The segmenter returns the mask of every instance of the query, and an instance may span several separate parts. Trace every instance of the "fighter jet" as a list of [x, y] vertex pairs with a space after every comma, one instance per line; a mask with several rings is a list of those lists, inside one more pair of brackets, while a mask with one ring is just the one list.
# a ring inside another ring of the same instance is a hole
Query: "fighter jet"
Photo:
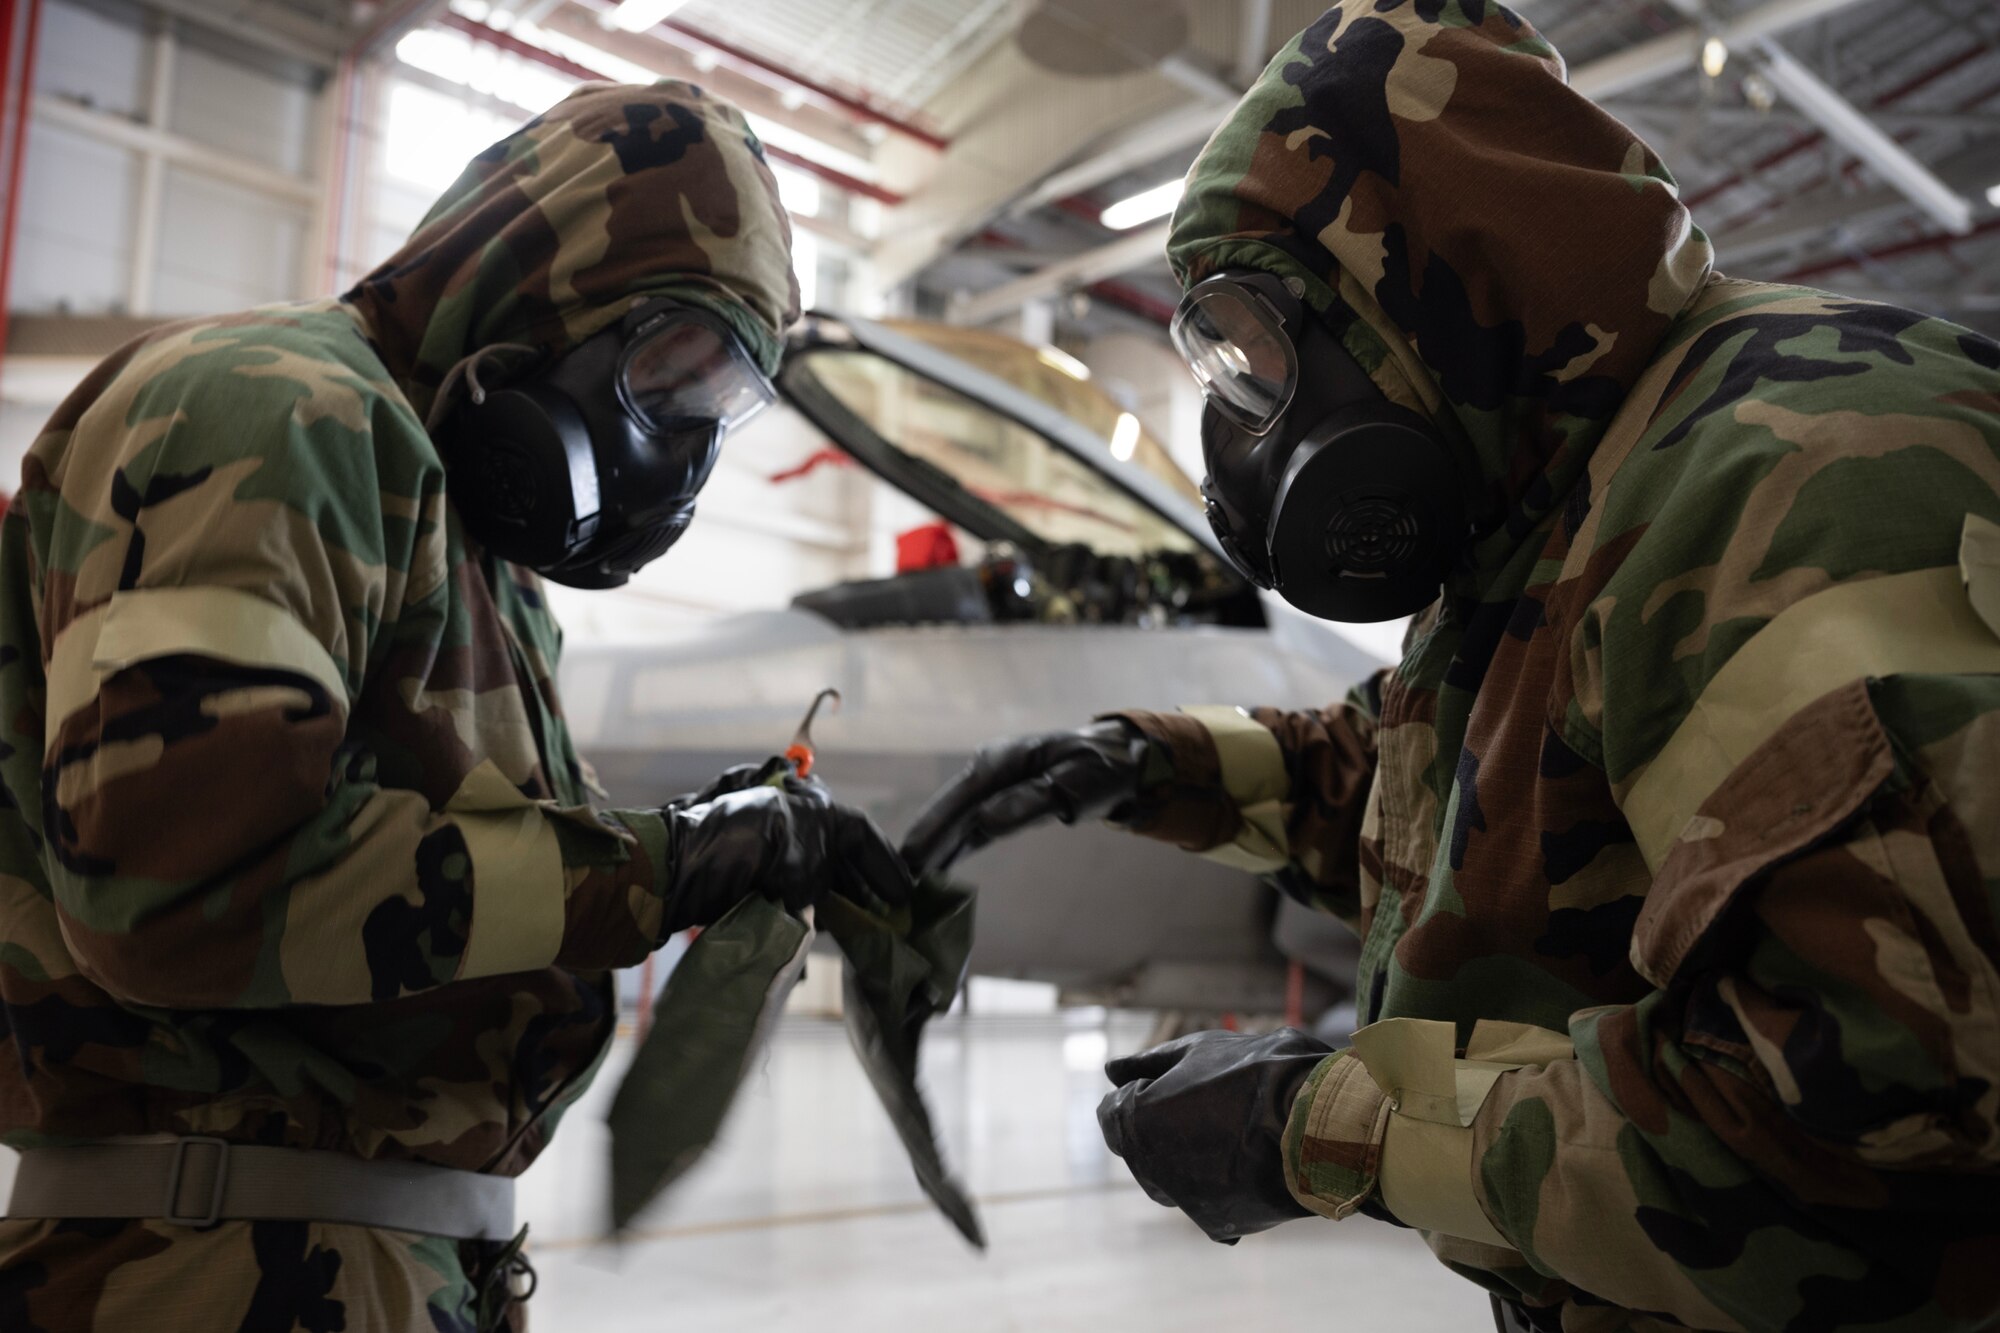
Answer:
[[[841, 707], [814, 720], [817, 775], [899, 837], [923, 803], [988, 738], [1078, 725], [1104, 710], [1216, 701], [1322, 707], [1382, 664], [1327, 624], [1303, 617], [1232, 572], [1203, 517], [1196, 488], [1120, 405], [1039, 349], [998, 335], [943, 326], [814, 314], [793, 335], [778, 383], [783, 399], [839, 452], [807, 451], [805, 466], [853, 460], [935, 519], [903, 535], [903, 568], [893, 577], [844, 582], [799, 594], [787, 608], [720, 617], [648, 646], [577, 646], [566, 654], [560, 682], [575, 740], [614, 803], [654, 801], [783, 748], [807, 703], [828, 686], [841, 692]], [[1040, 829], [963, 860], [953, 873], [980, 889], [973, 973], [1055, 982], [1065, 999], [1198, 1012], [1280, 1013], [1317, 1010], [1338, 999], [1352, 977], [1353, 946], [1341, 929], [1285, 899], [1254, 877], [1105, 827]]]

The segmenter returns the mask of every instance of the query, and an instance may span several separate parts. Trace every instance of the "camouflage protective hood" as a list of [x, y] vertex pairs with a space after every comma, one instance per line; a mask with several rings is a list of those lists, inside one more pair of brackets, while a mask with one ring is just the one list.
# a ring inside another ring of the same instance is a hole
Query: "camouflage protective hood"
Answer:
[[1664, 165], [1631, 131], [1567, 86], [1562, 58], [1511, 10], [1483, 0], [1341, 0], [1277, 56], [1196, 160], [1173, 224], [1168, 256], [1184, 285], [1227, 267], [1252, 267], [1304, 282], [1304, 294], [1393, 401], [1430, 414], [1464, 450], [1478, 474], [1467, 487], [1483, 539], [1474, 564], [1492, 569], [1565, 494], [1676, 316], [1708, 279], [1712, 248], [1691, 220]]
[[558, 353], [616, 321], [638, 300], [666, 296], [705, 307], [727, 320], [768, 373], [776, 369], [783, 331], [799, 314], [799, 292], [790, 259], [790, 225], [759, 143], [740, 112], [687, 83], [663, 81], [648, 87], [589, 84], [477, 156], [436, 204], [409, 242], [343, 297], [368, 329], [381, 358], [421, 416], [429, 414], [434, 394], [456, 365], [483, 348], [526, 343]]

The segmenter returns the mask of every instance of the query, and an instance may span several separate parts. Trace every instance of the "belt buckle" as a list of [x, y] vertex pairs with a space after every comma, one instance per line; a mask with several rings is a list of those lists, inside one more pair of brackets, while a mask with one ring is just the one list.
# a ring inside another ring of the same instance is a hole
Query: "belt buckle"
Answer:
[[[214, 1225], [220, 1218], [229, 1161], [230, 1142], [211, 1136], [191, 1136], [178, 1139], [168, 1182], [162, 1218], [166, 1224], [199, 1228]], [[208, 1145], [218, 1149], [218, 1159], [207, 1214], [182, 1215], [176, 1212], [188, 1148], [195, 1145]]]

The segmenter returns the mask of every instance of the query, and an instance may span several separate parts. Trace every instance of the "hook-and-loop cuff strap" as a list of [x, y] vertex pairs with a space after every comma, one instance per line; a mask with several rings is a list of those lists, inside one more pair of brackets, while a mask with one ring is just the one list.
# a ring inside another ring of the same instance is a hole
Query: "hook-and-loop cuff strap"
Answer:
[[473, 914], [458, 979], [503, 975], [540, 969], [555, 962], [566, 928], [565, 876], [561, 848], [545, 806], [523, 795], [489, 758], [471, 770], [443, 809], [463, 835], [473, 877]]
[[1414, 1228], [1511, 1248], [1486, 1216], [1473, 1187], [1473, 1121], [1498, 1078], [1506, 1072], [1574, 1055], [1564, 1035], [1526, 1025], [1480, 1021], [1462, 1058], [1455, 1051], [1455, 1026], [1448, 1022], [1401, 1018], [1382, 1021], [1356, 1031], [1351, 1048], [1329, 1057], [1311, 1075], [1295, 1101], [1286, 1128], [1283, 1157], [1287, 1188], [1302, 1205], [1328, 1218], [1346, 1218], [1374, 1195], [1397, 1219]]
[[1279, 870], [1291, 862], [1285, 802], [1290, 794], [1290, 781], [1281, 747], [1273, 733], [1238, 707], [1214, 705], [1183, 706], [1179, 711], [1202, 725], [1208, 732], [1217, 755], [1223, 789], [1239, 810], [1242, 824], [1233, 842], [1200, 853], [1209, 859], [1260, 874]]

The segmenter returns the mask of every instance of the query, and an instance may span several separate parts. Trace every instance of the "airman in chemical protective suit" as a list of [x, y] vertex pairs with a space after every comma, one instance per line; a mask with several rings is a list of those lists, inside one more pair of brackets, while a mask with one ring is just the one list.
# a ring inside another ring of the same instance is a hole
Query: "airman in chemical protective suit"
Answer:
[[1545, 1329], [1985, 1329], [2000, 1311], [2000, 345], [1951, 324], [1888, 306], [1721, 276], [1661, 160], [1627, 128], [1566, 86], [1563, 61], [1521, 17], [1487, 0], [1342, 0], [1281, 52], [1195, 162], [1168, 252], [1189, 293], [1175, 335], [1206, 387], [1210, 514], [1245, 571], [1320, 615], [1360, 619], [1416, 610], [1401, 662], [1328, 708], [1123, 713], [1080, 731], [995, 744], [933, 804], [905, 847], [919, 865], [937, 865], [1038, 818], [1098, 816], [1258, 871], [1360, 932], [1359, 1032], [1337, 1052], [1301, 1034], [1201, 1034], [1111, 1064], [1103, 1129], [1145, 1188], [1227, 1241], [1295, 1217], [1370, 1214], [1421, 1229], [1446, 1266], [1496, 1292], [1506, 1320]]
[[894, 851], [863, 818], [807, 791], [731, 783], [659, 808], [596, 812], [554, 688], [560, 639], [536, 573], [589, 588], [615, 585], [680, 535], [724, 433], [768, 398], [783, 329], [798, 313], [788, 222], [760, 147], [738, 111], [683, 83], [587, 86], [475, 158], [404, 248], [343, 297], [166, 326], [121, 349], [89, 375], [36, 439], [0, 536], [0, 1134], [24, 1155], [0, 1238], [0, 1326], [10, 1330], [466, 1330], [521, 1324], [523, 1282], [510, 1190], [597, 1070], [617, 1022], [609, 973], [756, 892], [797, 907], [857, 866], [879, 892], [905, 882]]

